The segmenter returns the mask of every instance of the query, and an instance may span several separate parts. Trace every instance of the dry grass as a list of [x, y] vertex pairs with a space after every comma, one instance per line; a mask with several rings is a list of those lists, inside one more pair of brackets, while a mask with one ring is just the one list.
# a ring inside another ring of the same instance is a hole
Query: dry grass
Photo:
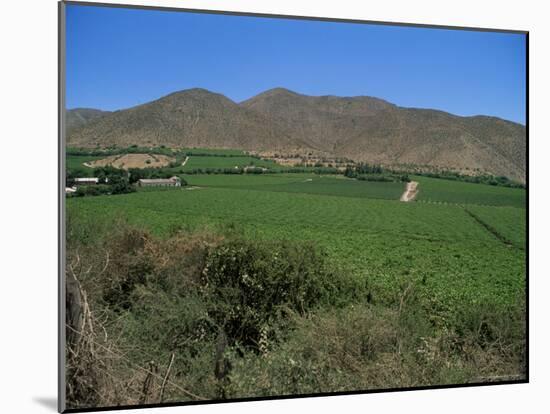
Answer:
[[175, 161], [175, 158], [159, 154], [126, 154], [122, 155], [114, 155], [98, 160], [88, 162], [87, 165], [93, 168], [100, 167], [110, 166], [121, 169], [142, 168], [156, 168], [168, 166], [170, 163]]

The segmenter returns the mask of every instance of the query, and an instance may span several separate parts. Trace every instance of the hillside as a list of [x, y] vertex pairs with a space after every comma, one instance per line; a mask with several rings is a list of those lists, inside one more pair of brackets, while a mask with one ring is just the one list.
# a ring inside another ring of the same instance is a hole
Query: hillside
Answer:
[[347, 157], [355, 160], [392, 165], [411, 164], [467, 170], [476, 169], [525, 181], [526, 130], [524, 126], [496, 118], [483, 116], [469, 117], [460, 117], [445, 112], [427, 109], [402, 108], [377, 98], [367, 97], [304, 96], [281, 88], [277, 88], [258, 95], [242, 103], [245, 107], [268, 116], [285, 126], [292, 139], [308, 142], [311, 147], [334, 155]]
[[67, 129], [71, 130], [75, 128], [83, 126], [91, 120], [98, 118], [105, 115], [109, 113], [108, 111], [104, 111], [96, 109], [88, 108], [77, 108], [66, 111], [66, 121]]
[[484, 116], [462, 117], [436, 110], [403, 108], [377, 98], [367, 97], [306, 96], [281, 88], [275, 88], [238, 104], [221, 95], [201, 89], [192, 89], [174, 93], [155, 101], [129, 109], [113, 112], [94, 119], [68, 132], [68, 144], [81, 146], [137, 145], [164, 145], [178, 147], [236, 148], [259, 151], [316, 151], [328, 155], [346, 157], [354, 160], [397, 166], [404, 164], [447, 168], [463, 171], [477, 170], [524, 181], [526, 166], [526, 130], [524, 126], [497, 118]]
[[[97, 145], [104, 146], [111, 145], [126, 146], [134, 144], [147, 146], [162, 145], [177, 147], [232, 148], [248, 150], [289, 148], [294, 146], [287, 133], [274, 122], [262, 114], [238, 105], [224, 96], [201, 89], [192, 89], [174, 93], [155, 101], [128, 109], [114, 112], [90, 122], [76, 130], [68, 133], [68, 144], [86, 146]], [[303, 143], [298, 143], [297, 147], [303, 147]]]

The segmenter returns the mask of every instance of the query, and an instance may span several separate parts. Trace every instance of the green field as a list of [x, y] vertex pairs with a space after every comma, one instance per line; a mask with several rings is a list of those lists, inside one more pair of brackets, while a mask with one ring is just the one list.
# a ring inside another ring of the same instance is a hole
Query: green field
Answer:
[[221, 149], [199, 148], [191, 148], [189, 149], [183, 149], [180, 151], [189, 155], [198, 154], [207, 154], [215, 156], [217, 155], [222, 156], [246, 156], [245, 152], [241, 150], [231, 149]]
[[523, 189], [511, 188], [455, 181], [417, 176], [411, 178], [419, 182], [419, 190], [417, 201], [436, 202], [462, 204], [476, 204], [494, 206], [502, 206], [525, 207], [526, 199], [526, 191]]
[[[422, 281], [424, 287], [443, 308], [473, 303], [508, 303], [522, 291], [525, 281], [525, 252], [521, 249], [525, 242], [525, 210], [517, 207], [496, 207], [468, 206], [471, 211], [514, 242], [513, 246], [504, 243], [468, 214], [460, 204], [404, 203], [397, 201], [403, 188], [401, 183], [376, 183], [298, 174], [269, 175], [199, 175], [186, 177], [191, 185], [201, 187], [193, 190], [150, 191], [124, 195], [92, 197], [68, 200], [69, 215], [78, 211], [97, 219], [124, 216], [133, 224], [144, 226], [159, 235], [166, 235], [175, 229], [208, 227], [220, 230], [230, 227], [242, 229], [248, 238], [311, 240], [326, 249], [332, 262], [374, 285], [381, 300], [389, 300], [406, 280]], [[456, 201], [481, 202], [484, 189], [494, 190], [490, 186], [443, 181], [440, 187], [431, 182], [428, 192], [436, 188], [447, 188], [440, 194], [454, 194]], [[513, 203], [515, 199], [502, 196], [499, 201]], [[463, 192], [472, 186], [476, 187], [472, 193]]]
[[398, 200], [405, 188], [405, 183], [370, 182], [348, 179], [341, 176], [321, 176], [313, 174], [293, 174], [271, 174], [235, 176], [231, 175], [192, 175], [185, 178], [189, 184], [199, 186], [221, 188], [235, 188], [262, 191], [329, 195], [338, 196]]
[[89, 167], [84, 166], [83, 163], [100, 159], [105, 158], [104, 156], [97, 156], [77, 155], [68, 155], [66, 158], [66, 169], [89, 169]]
[[476, 206], [472, 205], [467, 207], [469, 211], [490, 227], [497, 233], [516, 247], [524, 249], [526, 245], [526, 210], [524, 209], [509, 207], [498, 207]]

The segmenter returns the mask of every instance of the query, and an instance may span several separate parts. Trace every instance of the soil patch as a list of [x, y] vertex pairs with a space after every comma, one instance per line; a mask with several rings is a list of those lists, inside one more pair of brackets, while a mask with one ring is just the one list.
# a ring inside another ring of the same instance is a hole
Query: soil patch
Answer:
[[88, 164], [91, 168], [109, 166], [122, 169], [139, 168], [154, 168], [165, 167], [175, 160], [175, 158], [159, 154], [125, 154], [123, 155], [113, 155], [102, 159], [89, 162]]
[[418, 182], [414, 181], [412, 181], [407, 183], [405, 191], [402, 195], [400, 199], [400, 201], [407, 202], [409, 202], [413, 200], [416, 196], [418, 192]]

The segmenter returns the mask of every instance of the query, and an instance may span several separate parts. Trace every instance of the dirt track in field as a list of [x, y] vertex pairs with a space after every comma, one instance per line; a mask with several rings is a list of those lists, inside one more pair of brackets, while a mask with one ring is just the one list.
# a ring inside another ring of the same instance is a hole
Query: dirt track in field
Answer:
[[405, 191], [402, 195], [400, 199], [400, 201], [405, 202], [409, 202], [413, 200], [416, 196], [418, 192], [418, 185], [419, 183], [415, 181], [412, 181], [407, 183]]

